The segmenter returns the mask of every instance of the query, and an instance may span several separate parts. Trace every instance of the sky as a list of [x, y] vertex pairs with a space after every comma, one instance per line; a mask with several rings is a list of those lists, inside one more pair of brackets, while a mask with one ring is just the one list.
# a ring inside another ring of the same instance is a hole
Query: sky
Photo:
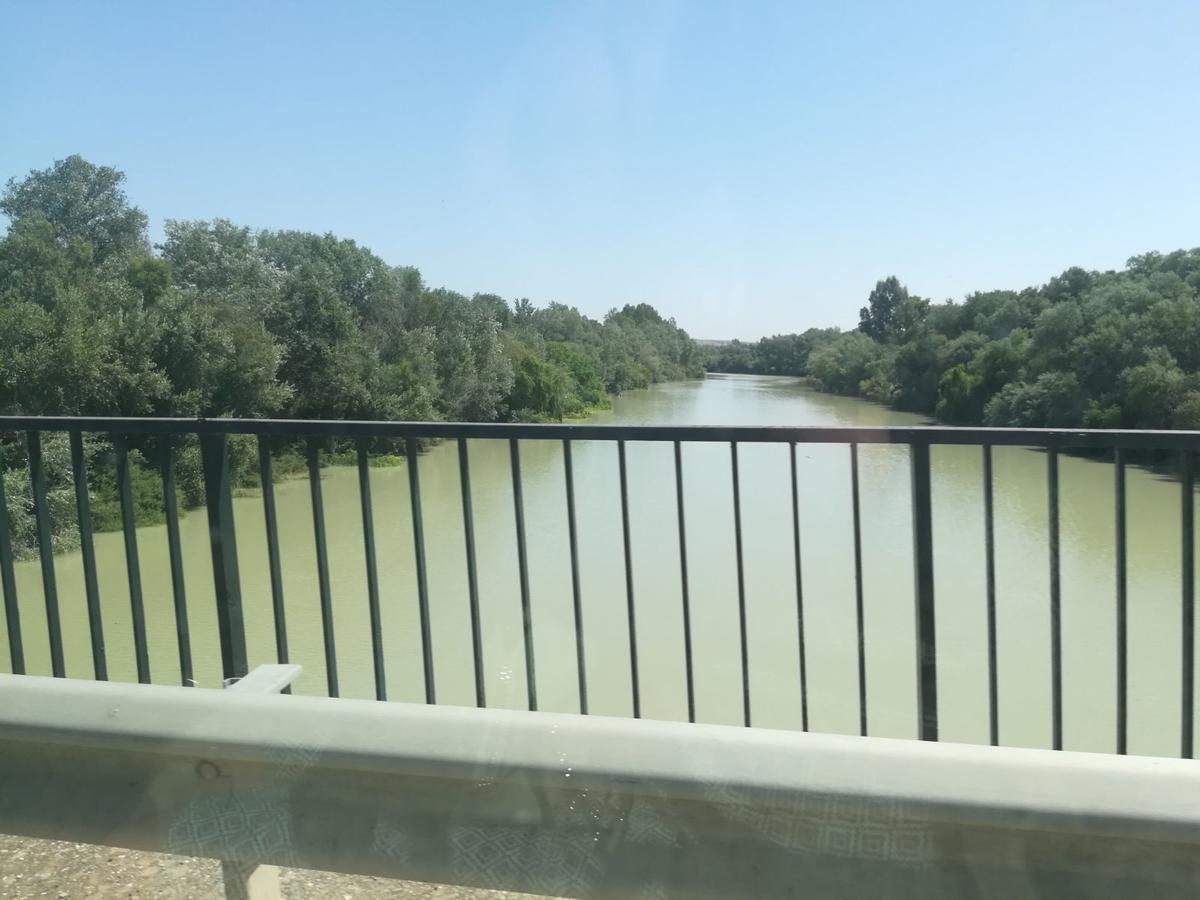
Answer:
[[255, 227], [330, 231], [369, 247], [390, 263], [417, 266], [429, 285], [575, 305], [592, 317], [628, 302], [650, 302], [698, 338], [744, 338], [827, 325], [851, 327], [875, 280], [894, 273], [915, 293], [941, 301], [977, 290], [1038, 285], [1069, 266], [1120, 268], [1131, 254], [1200, 246], [1200, 2], [823, 3], [613, 2], [372, 2], [34, 3], [0, 0], [0, 181], [73, 154], [126, 171], [128, 197], [149, 214], [153, 239], [166, 219], [226, 218]]

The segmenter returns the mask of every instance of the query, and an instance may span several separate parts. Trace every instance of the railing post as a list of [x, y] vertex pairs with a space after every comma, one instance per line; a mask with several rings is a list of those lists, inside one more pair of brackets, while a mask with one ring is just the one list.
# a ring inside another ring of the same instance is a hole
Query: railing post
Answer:
[[339, 696], [339, 684], [335, 637], [335, 628], [327, 546], [320, 470], [319, 445], [315, 439], [309, 439], [306, 450], [317, 567], [317, 584], [320, 607], [328, 695], [335, 698]]
[[248, 673], [247, 655], [232, 504], [228, 441], [225, 435], [203, 434], [200, 439], [213, 569], [223, 676], [227, 680], [243, 677]]
[[6, 623], [10, 657], [11, 672], [18, 675], [25, 674], [25, 667], [19, 605], [16, 585], [13, 554], [4, 477], [4, 473], [0, 469], [0, 583], [3, 589], [4, 612]]
[[72, 430], [69, 436], [76, 501], [77, 521], [80, 538], [80, 548], [93, 658], [93, 669], [96, 680], [103, 681], [108, 680], [106, 651], [104, 642], [102, 611], [99, 594], [87, 467], [82, 432]]
[[1054, 750], [1063, 750], [1062, 701], [1061, 578], [1060, 555], [1059, 470], [1057, 449], [1052, 447], [1047, 450], [1047, 470], [1048, 550], [1050, 569], [1049, 595], [1051, 670], [1051, 743]]
[[1181, 697], [1181, 756], [1186, 759], [1193, 758], [1194, 722], [1195, 626], [1194, 591], [1195, 567], [1194, 532], [1194, 477], [1191, 451], [1185, 450], [1180, 453], [1181, 519], [1181, 662], [1182, 674]]
[[125, 436], [114, 436], [113, 443], [116, 459], [116, 470], [129, 592], [137, 674], [139, 683], [151, 683], [148, 642], [140, 568], [128, 446]]
[[934, 584], [930, 474], [930, 445], [926, 442], [913, 442], [911, 446], [913, 537], [916, 612], [918, 737], [922, 740], [937, 741], [938, 733]]
[[166, 520], [167, 539], [176, 625], [176, 634], [180, 665], [181, 683], [185, 686], [194, 686], [190, 633], [181, 545], [174, 456], [174, 450], [170, 436], [166, 436], [161, 447], [160, 467], [163, 493], [163, 507]]
[[43, 583], [43, 588], [52, 672], [55, 677], [65, 677], [65, 667], [54, 558], [52, 534], [48, 501], [48, 491], [43, 462], [40, 434], [36, 431], [28, 431], [27, 442], [32, 496], [34, 507], [36, 532]]

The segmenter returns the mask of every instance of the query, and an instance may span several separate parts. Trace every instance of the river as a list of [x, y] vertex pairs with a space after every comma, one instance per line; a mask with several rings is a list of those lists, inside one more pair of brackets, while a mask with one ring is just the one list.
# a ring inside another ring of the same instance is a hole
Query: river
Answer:
[[[1060, 474], [1065, 746], [1110, 752], [1115, 746], [1115, 611], [1113, 480], [1111, 465], [1063, 457]], [[1045, 457], [1036, 451], [995, 449], [995, 515], [1001, 743], [1022, 746], [1050, 745], [1050, 677]], [[858, 733], [857, 680], [849, 453], [845, 445], [798, 446], [810, 728], [820, 731]], [[978, 448], [933, 448], [932, 461], [941, 739], [986, 743], [988, 730], [981, 459]], [[1129, 724], [1131, 753], [1175, 755], [1179, 739], [1179, 487], [1138, 468], [1128, 472]], [[907, 448], [863, 445], [860, 450], [869, 731], [872, 735], [910, 737], [916, 734], [913, 589]], [[743, 444], [740, 459], [752, 707], [755, 725], [796, 729], [800, 724], [797, 625], [787, 448]], [[741, 722], [741, 686], [729, 449], [723, 445], [684, 445], [683, 457], [697, 712], [702, 722]], [[627, 449], [643, 716], [687, 717], [672, 446], [633, 443]], [[582, 442], [574, 454], [590, 712], [630, 715], [630, 668], [615, 444]], [[816, 393], [794, 379], [718, 375], [627, 394], [593, 421], [626, 424], [908, 425], [922, 420], [861, 401]], [[539, 707], [575, 712], [577, 688], [561, 444], [524, 441], [522, 456]], [[508, 447], [502, 440], [470, 442], [488, 704], [520, 708], [527, 697]], [[457, 452], [451, 443], [422, 455], [420, 465], [438, 702], [471, 705], [474, 695]], [[424, 697], [407, 471], [396, 467], [371, 469], [389, 699], [419, 701]], [[357, 471], [333, 466], [323, 474], [341, 694], [368, 697], [374, 692]], [[305, 667], [297, 691], [323, 694], [325, 681], [309, 485], [298, 478], [276, 485], [291, 658]], [[245, 495], [233, 501], [251, 664], [275, 660], [261, 500]], [[214, 687], [220, 677], [206, 517], [193, 511], [181, 523], [196, 681]], [[165, 527], [138, 529], [153, 681], [179, 683]], [[135, 681], [124, 552], [120, 533], [95, 536], [111, 678]], [[56, 557], [68, 676], [92, 676], [79, 553]], [[49, 674], [40, 572], [35, 561], [16, 570], [29, 673]]]

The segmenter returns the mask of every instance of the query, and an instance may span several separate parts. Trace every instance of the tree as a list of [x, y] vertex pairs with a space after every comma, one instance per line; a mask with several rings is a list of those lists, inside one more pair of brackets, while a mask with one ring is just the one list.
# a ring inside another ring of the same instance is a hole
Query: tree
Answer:
[[1085, 321], [1080, 307], [1074, 303], [1067, 302], [1046, 308], [1039, 318], [1032, 334], [1031, 353], [1034, 365], [1041, 370], [1065, 369], [1071, 367], [1073, 356], [1072, 345], [1076, 337], [1085, 331]]
[[939, 420], [958, 425], [963, 425], [978, 421], [983, 411], [984, 401], [981, 389], [982, 378], [961, 364], [954, 366], [942, 375], [938, 385], [938, 397], [936, 405], [936, 415]]
[[278, 375], [293, 392], [288, 414], [302, 418], [362, 418], [369, 414], [369, 394], [370, 357], [363, 344], [350, 308], [317, 274], [302, 270], [289, 277], [278, 299], [267, 312], [266, 326], [284, 347]]
[[431, 328], [401, 332], [389, 346], [387, 354], [381, 357], [379, 366], [375, 369], [370, 387], [374, 414], [386, 420], [419, 421], [430, 421], [438, 418], [437, 403], [439, 392], [435, 351], [435, 336]]
[[943, 335], [923, 330], [912, 339], [897, 346], [893, 366], [896, 388], [892, 402], [898, 409], [924, 413], [933, 413], [937, 402], [939, 380], [942, 369], [943, 349], [947, 342]]
[[23, 180], [10, 179], [0, 200], [0, 209], [16, 223], [31, 215], [40, 215], [48, 222], [59, 245], [65, 248], [76, 242], [90, 247], [97, 265], [115, 256], [145, 252], [147, 248], [146, 234], [147, 216], [139, 209], [129, 205], [123, 187], [126, 175], [114, 168], [96, 166], [73, 154], [43, 170], [34, 170]]
[[259, 319], [235, 305], [205, 302], [195, 291], [176, 291], [169, 292], [156, 309], [160, 331], [154, 358], [156, 367], [167, 375], [171, 382], [172, 414], [215, 417], [225, 415], [248, 417], [272, 415], [284, 408], [292, 396], [291, 388], [277, 379], [282, 351]]
[[429, 328], [432, 335], [439, 387], [438, 407], [440, 414], [451, 420], [494, 422], [506, 413], [505, 401], [512, 387], [512, 366], [501, 339], [499, 327], [486, 304], [475, 305], [463, 295], [444, 289], [424, 291], [405, 314], [406, 328]]
[[894, 276], [879, 281], [862, 311], [856, 339], [807, 333], [764, 337], [756, 343], [733, 342], [709, 353], [709, 370], [771, 374], [808, 374], [815, 386], [831, 392], [854, 395], [907, 410], [933, 414], [938, 420], [958, 424], [1164, 428], [1200, 428], [1200, 248], [1132, 256], [1125, 271], [1100, 273], [1073, 266], [1040, 287], [971, 293], [962, 301], [933, 305], [910, 294]]
[[[205, 221], [166, 220], [162, 245], [151, 249], [146, 240], [146, 216], [125, 199], [123, 173], [72, 157], [6, 185], [0, 207], [10, 220], [0, 239], [0, 413], [70, 415], [278, 416], [428, 420], [557, 419], [608, 404], [608, 394], [660, 380], [702, 375], [700, 356], [688, 335], [646, 303], [626, 306], [599, 322], [560, 302], [540, 308], [525, 298], [512, 305], [495, 294], [464, 295], [426, 285], [416, 267], [390, 265], [364, 246], [328, 233], [252, 230], [221, 218]], [[57, 551], [77, 540], [71, 454], [64, 437], [47, 436], [44, 445], [52, 533]], [[22, 441], [0, 440], [0, 476], [6, 480], [14, 548], [19, 555], [35, 551], [37, 545]], [[111, 462], [111, 442], [84, 439], [95, 528], [119, 528], [122, 520]], [[162, 520], [161, 476], [155, 457], [130, 447], [132, 495], [139, 524]], [[203, 503], [203, 481], [197, 448], [184, 442], [176, 455], [178, 482], [185, 505]], [[254, 446], [232, 440], [234, 480], [246, 485], [255, 462]]]
[[1008, 384], [986, 404], [984, 417], [987, 425], [1033, 428], [1034, 427], [1074, 427], [1081, 424], [1085, 405], [1079, 390], [1079, 384], [1074, 374], [1066, 372], [1048, 372], [1038, 376], [1033, 383], [1020, 382]]
[[757, 373], [762, 374], [778, 374], [764, 372], [764, 365], [757, 355], [758, 344], [747, 344], [735, 339], [729, 343], [721, 346], [717, 355], [710, 367], [711, 370], [724, 373], [741, 374]]
[[213, 295], [251, 307], [263, 307], [273, 295], [281, 289], [284, 273], [270, 263], [250, 229], [237, 226], [225, 219], [215, 219], [211, 221], [185, 221], [168, 219], [164, 226], [166, 240], [161, 246], [162, 258], [171, 265], [174, 279], [178, 286]]
[[1154, 348], [1146, 354], [1146, 363], [1125, 369], [1119, 376], [1122, 416], [1122, 425], [1134, 428], [1168, 428], [1173, 426], [1173, 415], [1176, 407], [1180, 405], [1188, 388], [1186, 376], [1165, 348]]
[[170, 289], [174, 283], [170, 262], [150, 256], [142, 256], [131, 259], [126, 269], [125, 277], [129, 284], [141, 294], [144, 305], [149, 306], [156, 304]]
[[858, 392], [861, 384], [873, 374], [873, 366], [882, 357], [882, 351], [878, 344], [862, 332], [849, 332], [813, 352], [809, 357], [808, 366], [810, 375], [816, 384], [823, 389], [838, 394], [853, 395]]
[[1097, 274], [1078, 267], [1073, 267], [1068, 269], [1060, 275], [1052, 278], [1043, 291], [1048, 301], [1052, 304], [1068, 301], [1080, 301], [1095, 282]]
[[522, 413], [522, 418], [561, 420], [563, 415], [566, 386], [562, 370], [545, 362], [518, 341], [514, 340], [509, 344], [513, 365], [513, 377], [511, 393], [508, 398], [508, 407], [515, 412]]
[[971, 370], [980, 377], [979, 387], [985, 399], [995, 394], [1010, 382], [1020, 380], [1028, 354], [1029, 338], [1026, 332], [1019, 330], [1009, 333], [1004, 339], [991, 341], [979, 349], [972, 359], [970, 364]]
[[65, 247], [56, 240], [53, 227], [40, 212], [34, 212], [15, 221], [0, 244], [0, 300], [27, 301], [48, 309], [54, 306], [60, 293], [92, 276], [93, 264], [91, 247], [77, 241]]
[[909, 293], [895, 276], [890, 276], [877, 282], [868, 299], [868, 304], [860, 310], [860, 321], [859, 330], [875, 340], [883, 342], [894, 338], [900, 330], [900, 321], [902, 308], [909, 299]]
[[591, 408], [603, 405], [606, 401], [606, 391], [601, 377], [597, 360], [571, 343], [558, 341], [546, 343], [547, 359], [564, 372], [568, 379], [563, 406], [563, 415], [579, 415]]

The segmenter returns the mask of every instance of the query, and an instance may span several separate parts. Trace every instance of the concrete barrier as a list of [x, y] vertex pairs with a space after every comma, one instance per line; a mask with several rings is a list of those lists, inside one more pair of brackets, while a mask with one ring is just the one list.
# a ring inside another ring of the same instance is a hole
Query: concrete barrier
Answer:
[[1200, 891], [1200, 767], [1190, 761], [970, 746], [620, 719], [6, 676], [0, 676], [0, 831], [261, 864], [287, 865], [581, 898], [636, 897], [1196, 897]]

